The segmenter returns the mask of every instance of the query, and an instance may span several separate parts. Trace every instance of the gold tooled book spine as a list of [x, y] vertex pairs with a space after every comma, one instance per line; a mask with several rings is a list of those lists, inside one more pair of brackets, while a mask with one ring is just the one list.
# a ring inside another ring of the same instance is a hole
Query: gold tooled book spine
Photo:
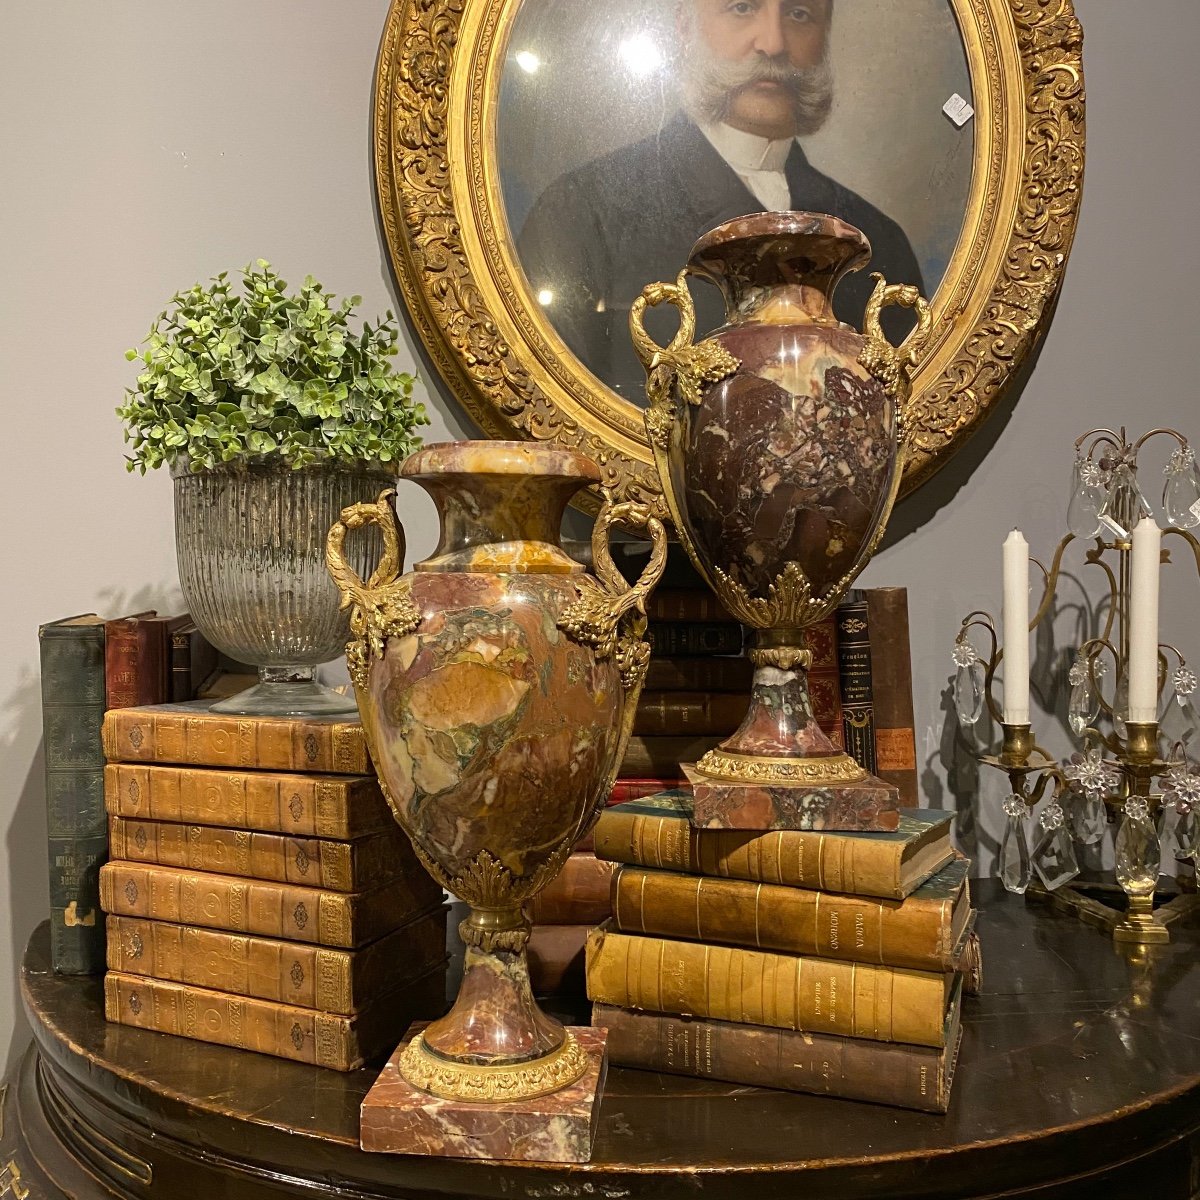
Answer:
[[953, 970], [953, 900], [910, 897], [900, 902], [737, 880], [720, 879], [622, 866], [613, 887], [613, 920], [618, 931], [701, 941], [927, 971]]
[[446, 968], [443, 961], [399, 989], [377, 996], [374, 1003], [354, 1016], [336, 1015], [260, 999], [246, 998], [213, 990], [112, 971], [105, 976], [105, 1016], [110, 1021], [257, 1052], [343, 1071], [356, 1070], [364, 1061], [395, 1045], [412, 1020], [432, 1017], [444, 1011]]
[[602, 927], [589, 936], [586, 951], [587, 994], [592, 1001], [640, 1009], [883, 1041], [942, 1047], [944, 1040], [948, 975], [650, 937], [621, 934]]
[[325, 890], [114, 860], [102, 867], [100, 875], [101, 907], [108, 913], [350, 949], [381, 937], [407, 918], [433, 905], [443, 897], [440, 887], [423, 871], [415, 871], [379, 888], [359, 893], [336, 893]]
[[110, 763], [105, 769], [105, 804], [109, 814], [126, 818], [227, 827], [292, 835], [344, 839], [396, 827], [374, 776], [337, 778], [261, 771], [242, 772], [200, 768]]
[[140, 918], [110, 916], [107, 925], [107, 964], [109, 969], [207, 989], [351, 1016], [445, 959], [446, 906], [438, 905], [359, 950], [347, 951]]
[[111, 857], [118, 859], [328, 889], [340, 892], [358, 891], [381, 884], [405, 871], [419, 869], [410, 844], [398, 830], [353, 842], [297, 837], [214, 826], [138, 820], [109, 815]]
[[354, 919], [357, 896], [198, 872], [112, 860], [101, 869], [101, 900], [104, 911], [120, 916], [132, 916], [351, 949], [357, 939], [366, 940]]
[[364, 1059], [353, 1025], [353, 1019], [277, 1003], [229, 995], [215, 991], [138, 976], [130, 976], [110, 971], [105, 978], [105, 1017], [110, 1021], [344, 1071], [356, 1069]]
[[147, 762], [244, 769], [365, 774], [372, 772], [361, 724], [313, 719], [266, 717], [251, 718], [218, 715], [191, 705], [164, 705], [113, 710], [106, 714], [103, 729], [104, 750], [108, 761]]
[[634, 814], [611, 808], [602, 813], [594, 831], [595, 854], [601, 858], [655, 868], [803, 888], [901, 899], [901, 869], [904, 844], [899, 841], [880, 841], [803, 831], [777, 831], [749, 837], [744, 831], [697, 830], [683, 817]]

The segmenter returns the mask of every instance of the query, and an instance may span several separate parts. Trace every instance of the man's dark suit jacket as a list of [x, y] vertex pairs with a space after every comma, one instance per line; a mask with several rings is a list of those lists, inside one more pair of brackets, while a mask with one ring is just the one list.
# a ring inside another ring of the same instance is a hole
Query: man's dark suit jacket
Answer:
[[[518, 255], [535, 293], [545, 288], [554, 294], [546, 315], [574, 353], [599, 378], [636, 403], [643, 402], [644, 373], [633, 352], [627, 325], [630, 305], [648, 282], [675, 279], [698, 236], [723, 221], [764, 209], [694, 123], [681, 113], [666, 124], [660, 133], [607, 154], [557, 179], [538, 198], [518, 237]], [[922, 284], [920, 269], [908, 239], [899, 226], [864, 199], [812, 167], [798, 144], [794, 144], [784, 167], [794, 209], [834, 214], [863, 230], [874, 248], [870, 267], [845, 277], [834, 296], [837, 316], [860, 329], [865, 302], [873, 286], [868, 272], [881, 270], [889, 282]], [[695, 282], [691, 289], [697, 301], [698, 337], [722, 323], [724, 312], [718, 292], [706, 282]], [[884, 313], [884, 329], [896, 341], [912, 327], [909, 313], [889, 309]], [[652, 313], [646, 327], [661, 342], [668, 341], [675, 322], [664, 313]]]

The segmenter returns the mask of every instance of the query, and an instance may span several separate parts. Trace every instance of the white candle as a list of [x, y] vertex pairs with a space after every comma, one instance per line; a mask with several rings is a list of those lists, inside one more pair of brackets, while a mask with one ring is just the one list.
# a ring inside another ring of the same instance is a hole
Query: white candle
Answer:
[[1024, 725], [1030, 722], [1029, 700], [1029, 547], [1021, 532], [1014, 529], [1003, 543], [1003, 584], [1004, 594], [1002, 615], [1004, 664], [1003, 695], [1003, 720], [1005, 724]]
[[1129, 701], [1127, 721], [1134, 723], [1152, 723], [1158, 720], [1158, 625], [1161, 531], [1151, 516], [1145, 516], [1133, 529], [1132, 540], [1131, 590], [1128, 635], [1129, 639], [1128, 688]]

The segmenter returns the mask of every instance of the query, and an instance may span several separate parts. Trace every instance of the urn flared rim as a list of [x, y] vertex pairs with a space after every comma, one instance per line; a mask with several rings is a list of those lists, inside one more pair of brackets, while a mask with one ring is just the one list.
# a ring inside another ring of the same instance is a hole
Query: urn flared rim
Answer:
[[732, 285], [735, 276], [745, 276], [748, 281], [780, 283], [825, 281], [823, 288], [829, 295], [846, 271], [857, 271], [871, 261], [871, 243], [862, 229], [825, 212], [755, 212], [726, 221], [700, 236], [688, 257], [688, 274], [708, 278], [724, 290]]
[[537, 476], [578, 480], [581, 485], [601, 482], [600, 468], [590, 457], [572, 450], [544, 443], [516, 441], [466, 440], [427, 445], [409, 456], [401, 466], [400, 476], [409, 479], [449, 474]]

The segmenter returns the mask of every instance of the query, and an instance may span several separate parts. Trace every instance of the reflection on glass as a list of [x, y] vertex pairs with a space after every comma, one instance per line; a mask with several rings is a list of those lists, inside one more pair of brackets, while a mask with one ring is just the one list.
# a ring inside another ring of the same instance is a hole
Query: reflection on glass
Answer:
[[[633, 354], [627, 331], [628, 309], [647, 281], [674, 278], [699, 234], [730, 217], [765, 209], [797, 208], [834, 213], [865, 230], [875, 250], [871, 267], [895, 282], [914, 282], [931, 295], [942, 278], [962, 226], [971, 174], [973, 123], [958, 128], [941, 109], [951, 95], [972, 96], [965, 55], [949, 0], [860, 0], [835, 6], [831, 0], [617, 0], [603, 5], [581, 5], [575, 0], [523, 0], [515, 19], [501, 81], [497, 153], [507, 218], [530, 291], [571, 350], [599, 379], [635, 402], [642, 402], [644, 375]], [[838, 289], [838, 315], [858, 326], [871, 282], [862, 271]], [[723, 310], [714, 288], [694, 287], [702, 333], [718, 325]], [[649, 330], [662, 343], [671, 337], [670, 316], [653, 312], [663, 325]], [[907, 314], [893, 309], [891, 337], [904, 336]]]

